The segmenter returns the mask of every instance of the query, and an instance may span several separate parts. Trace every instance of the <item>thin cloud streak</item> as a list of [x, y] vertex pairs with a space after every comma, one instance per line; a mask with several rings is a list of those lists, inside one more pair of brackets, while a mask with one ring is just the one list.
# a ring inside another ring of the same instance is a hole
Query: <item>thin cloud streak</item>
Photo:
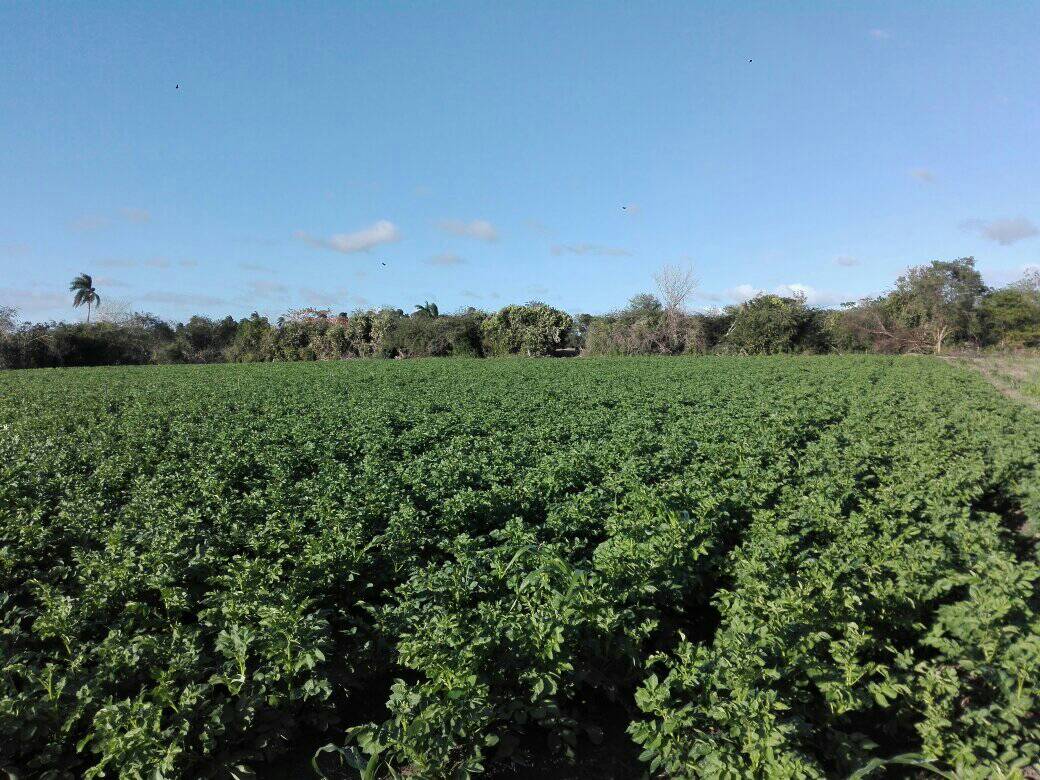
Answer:
[[261, 279], [247, 281], [247, 288], [250, 293], [255, 296], [267, 299], [283, 299], [288, 292], [288, 287], [281, 283], [270, 280]]
[[124, 219], [132, 223], [139, 224], [144, 224], [151, 221], [151, 214], [148, 210], [139, 208], [124, 208], [119, 211]]
[[136, 260], [124, 258], [104, 258], [97, 261], [97, 265], [104, 268], [111, 268], [115, 269], [126, 268], [135, 268], [138, 264]]
[[71, 298], [56, 292], [42, 292], [38, 290], [32, 290], [21, 288], [11, 288], [5, 287], [0, 289], [0, 300], [3, 304], [12, 306], [21, 313], [33, 313], [58, 308], [71, 307]]
[[147, 302], [180, 306], [209, 306], [224, 305], [228, 303], [226, 299], [202, 294], [169, 292], [165, 291], [152, 291], [140, 296], [139, 300]]
[[[104, 268], [121, 269], [126, 269], [142, 267], [157, 269], [168, 269], [172, 267], [173, 263], [170, 259], [162, 256], [155, 256], [141, 261], [130, 258], [104, 258], [97, 261], [97, 265]], [[189, 259], [184, 259], [177, 262], [177, 265], [183, 268], [193, 268], [198, 266], [197, 260]]]
[[459, 220], [444, 220], [437, 224], [442, 231], [453, 235], [472, 238], [488, 242], [498, 241], [499, 235], [497, 230], [489, 221], [477, 219], [467, 223]]
[[622, 257], [632, 256], [632, 252], [626, 249], [617, 247], [613, 247], [590, 243], [577, 243], [575, 244], [556, 244], [551, 247], [551, 251], [553, 255], [573, 254], [583, 256], [588, 255]]
[[301, 287], [298, 292], [310, 306], [329, 308], [341, 308], [346, 301], [358, 308], [363, 308], [369, 306], [369, 301], [362, 296], [354, 294], [343, 288], [339, 288], [332, 291], [315, 289], [307, 287]]
[[146, 209], [130, 207], [125, 207], [118, 210], [114, 217], [106, 214], [91, 213], [83, 215], [74, 220], [70, 224], [71, 229], [76, 232], [88, 232], [110, 227], [116, 221], [139, 225], [151, 222], [152, 214]]
[[100, 290], [107, 287], [116, 288], [124, 288], [130, 286], [127, 283], [112, 277], [102, 275], [93, 278], [94, 285]]
[[103, 216], [97, 215], [85, 215], [78, 218], [71, 223], [71, 230], [78, 232], [88, 232], [107, 227], [110, 223], [109, 219]]

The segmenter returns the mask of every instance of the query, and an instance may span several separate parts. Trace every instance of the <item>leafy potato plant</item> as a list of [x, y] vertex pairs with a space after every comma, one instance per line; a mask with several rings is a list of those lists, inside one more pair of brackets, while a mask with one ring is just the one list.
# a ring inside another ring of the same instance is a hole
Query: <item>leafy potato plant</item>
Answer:
[[0, 768], [19, 777], [247, 777], [287, 763], [292, 773], [348, 771], [368, 777], [467, 777], [494, 770], [554, 772], [569, 764], [600, 776], [813, 778], [860, 776], [892, 761], [960, 778], [1019, 777], [1040, 759], [1040, 563], [1031, 530], [1040, 520], [1040, 416], [999, 396], [975, 376], [939, 361], [872, 357], [439, 361], [130, 368], [11, 372], [0, 375]]

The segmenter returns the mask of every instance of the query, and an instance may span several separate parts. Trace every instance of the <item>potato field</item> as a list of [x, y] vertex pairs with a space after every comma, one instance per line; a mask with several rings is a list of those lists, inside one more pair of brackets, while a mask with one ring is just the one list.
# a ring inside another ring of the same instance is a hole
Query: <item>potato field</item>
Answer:
[[37, 370], [0, 374], [0, 769], [17, 778], [390, 777], [425, 778], [817, 778], [938, 776], [965, 778], [1023, 777], [1040, 758], [1040, 570], [1034, 533], [1040, 521], [1040, 413], [1003, 397], [969, 370], [933, 358], [830, 357], [427, 360]]

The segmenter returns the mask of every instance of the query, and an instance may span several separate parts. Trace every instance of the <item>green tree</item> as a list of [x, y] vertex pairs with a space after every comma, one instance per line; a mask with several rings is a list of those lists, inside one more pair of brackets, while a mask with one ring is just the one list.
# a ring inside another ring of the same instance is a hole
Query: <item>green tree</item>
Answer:
[[973, 256], [950, 261], [934, 261], [929, 264], [911, 268], [897, 280], [895, 291], [888, 296], [887, 308], [901, 326], [908, 329], [921, 345], [925, 345], [936, 354], [941, 354], [944, 343], [953, 340], [973, 338], [981, 335], [978, 306], [986, 290], [980, 273], [975, 269]]
[[87, 317], [88, 324], [90, 320], [91, 306], [99, 307], [101, 302], [99, 297], [93, 285], [92, 277], [88, 274], [82, 273], [74, 279], [70, 285], [69, 290], [75, 293], [72, 306], [77, 307], [86, 304], [88, 308]]
[[484, 321], [481, 328], [486, 347], [484, 352], [497, 355], [524, 354], [529, 356], [548, 355], [564, 344], [573, 326], [572, 317], [567, 313], [544, 304], [522, 306], [514, 305], [505, 307]]
[[669, 276], [666, 270], [657, 276], [665, 298], [664, 302], [651, 292], [634, 295], [623, 310], [599, 316], [583, 315], [578, 324], [578, 333], [585, 355], [643, 355], [696, 353], [705, 351], [706, 345], [701, 318], [684, 311], [683, 305], [693, 280], [686, 271], [676, 276]]
[[439, 310], [436, 303], [424, 302], [424, 305], [415, 305], [415, 316], [422, 317], [437, 318], [439, 315]]
[[765, 293], [729, 309], [733, 317], [732, 324], [723, 339], [724, 346], [737, 352], [770, 354], [792, 352], [802, 346], [803, 338], [810, 329], [815, 312], [807, 307], [802, 297], [786, 297]]
[[408, 319], [402, 310], [389, 307], [384, 307], [370, 314], [369, 336], [373, 355], [378, 357], [393, 358], [401, 356], [394, 344], [394, 334], [403, 319]]
[[225, 354], [230, 361], [237, 362], [255, 362], [269, 359], [273, 337], [271, 325], [267, 317], [263, 317], [254, 311], [249, 318], [244, 318], [238, 322], [237, 329], [231, 344], [227, 348]]
[[1032, 272], [1018, 282], [1007, 287], [989, 292], [980, 302], [980, 313], [988, 341], [1005, 347], [1040, 346], [1040, 272]]
[[642, 317], [656, 317], [660, 315], [664, 309], [662, 302], [652, 293], [639, 293], [630, 298], [626, 309], [621, 313], [630, 319], [636, 319]]

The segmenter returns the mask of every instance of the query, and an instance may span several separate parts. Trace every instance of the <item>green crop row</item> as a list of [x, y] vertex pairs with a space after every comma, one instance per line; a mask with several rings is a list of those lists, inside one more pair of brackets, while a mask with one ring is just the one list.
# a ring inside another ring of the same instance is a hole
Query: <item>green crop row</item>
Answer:
[[445, 778], [536, 770], [548, 777], [841, 778], [890, 756], [962, 778], [1018, 777], [1040, 757], [1040, 567], [1033, 533], [1040, 520], [1040, 414], [1009, 402], [970, 372], [930, 359], [861, 357], [436, 361], [46, 370], [0, 374], [0, 768], [18, 777], [246, 777], [286, 767], [296, 777], [318, 770], [342, 776]]

